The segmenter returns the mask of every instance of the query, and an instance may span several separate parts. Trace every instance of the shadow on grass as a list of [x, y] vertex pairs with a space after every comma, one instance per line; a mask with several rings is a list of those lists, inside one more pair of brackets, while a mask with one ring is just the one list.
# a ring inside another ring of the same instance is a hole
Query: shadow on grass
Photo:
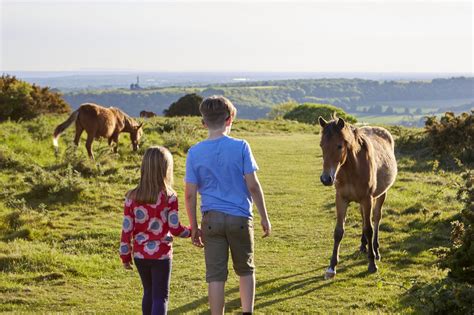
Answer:
[[18, 195], [17, 198], [26, 200], [27, 205], [32, 208], [37, 208], [41, 204], [49, 205], [54, 204], [70, 204], [74, 203], [78, 201], [80, 196], [80, 192], [72, 191], [61, 191], [53, 193], [45, 191], [46, 192], [39, 192], [32, 190]]
[[[256, 303], [255, 307], [256, 309], [265, 307], [281, 301], [297, 297], [308, 294], [317, 289], [329, 285], [331, 281], [325, 281], [322, 274], [319, 276], [313, 276], [288, 283], [281, 284], [281, 285], [264, 290], [260, 289], [262, 287], [276, 282], [293, 278], [308, 274], [314, 274], [314, 270], [279, 277], [263, 281], [258, 281], [257, 284]], [[181, 314], [194, 311], [201, 306], [208, 304], [208, 297], [206, 296], [171, 310], [169, 310], [169, 314]], [[285, 292], [290, 292], [302, 288], [316, 282], [323, 282], [320, 286], [312, 288], [302, 293], [297, 294], [260, 303], [257, 301], [267, 296], [279, 295]], [[226, 302], [226, 312], [233, 312], [240, 309], [240, 298], [237, 298], [230, 301]], [[225, 296], [239, 291], [238, 286], [227, 290], [226, 289]], [[209, 314], [209, 311], [203, 311], [198, 314]]]
[[[457, 219], [457, 214], [443, 220], [416, 218], [410, 222], [409, 221], [404, 229], [410, 235], [398, 242], [391, 243], [387, 250], [386, 260], [399, 268], [407, 268], [414, 264], [421, 264], [416, 259], [417, 256], [423, 252], [443, 246], [448, 246], [450, 242], [451, 228], [450, 222]], [[433, 264], [432, 260], [429, 264]], [[400, 252], [400, 255], [395, 254]]]

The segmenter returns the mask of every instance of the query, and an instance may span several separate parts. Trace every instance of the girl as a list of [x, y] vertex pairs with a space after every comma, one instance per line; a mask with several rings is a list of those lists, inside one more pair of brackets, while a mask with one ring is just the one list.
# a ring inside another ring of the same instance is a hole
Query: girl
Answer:
[[[126, 194], [120, 249], [120, 256], [125, 269], [132, 269], [131, 264], [132, 254], [144, 288], [142, 304], [143, 314], [166, 314], [171, 270], [172, 248], [172, 237], [169, 232], [174, 236], [185, 237], [191, 237], [190, 228], [181, 226], [178, 216], [178, 203], [176, 195], [172, 188], [173, 178], [173, 161], [171, 153], [165, 147], [150, 147], [144, 154], [141, 167], [141, 177], [139, 185]], [[133, 250], [130, 244], [133, 237]]]

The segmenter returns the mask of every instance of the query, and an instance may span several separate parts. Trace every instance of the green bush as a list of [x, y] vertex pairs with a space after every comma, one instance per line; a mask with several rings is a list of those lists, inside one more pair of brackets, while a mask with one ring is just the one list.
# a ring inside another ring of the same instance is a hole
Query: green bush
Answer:
[[48, 87], [42, 88], [17, 79], [13, 76], [5, 75], [0, 76], [0, 121], [9, 119], [14, 120], [27, 119], [31, 119], [45, 113], [65, 113], [70, 112], [71, 108], [62, 98], [60, 94], [50, 91]]
[[28, 131], [31, 135], [32, 139], [39, 141], [47, 139], [50, 139], [52, 136], [51, 128], [51, 124], [49, 120], [43, 115], [41, 115], [25, 123], [25, 125]]
[[186, 153], [190, 147], [199, 141], [198, 137], [201, 132], [196, 126], [190, 124], [180, 123], [172, 131], [163, 133], [162, 137], [164, 141], [163, 145], [169, 149], [173, 153]]
[[164, 115], [168, 117], [179, 116], [200, 116], [199, 106], [203, 100], [201, 96], [194, 93], [188, 94], [182, 97], [175, 102], [171, 104], [169, 108], [164, 111]]
[[442, 262], [441, 266], [449, 270], [449, 276], [463, 282], [467, 282], [474, 285], [474, 184], [474, 172], [468, 171], [463, 174], [463, 177], [465, 184], [460, 189], [458, 193], [458, 199], [464, 203], [464, 208], [461, 213], [462, 217], [462, 222], [456, 221], [452, 222], [452, 234], [451, 232], [452, 245], [444, 260]]
[[420, 301], [428, 308], [430, 314], [471, 314], [474, 307], [474, 189], [473, 185], [474, 181], [474, 176], [473, 172], [469, 170], [463, 174], [464, 184], [460, 189], [458, 193], [458, 199], [464, 203], [464, 207], [461, 213], [462, 221], [452, 221], [451, 244], [447, 251], [446, 248], [438, 249], [438, 254], [440, 257], [440, 266], [445, 269], [449, 270], [447, 277], [433, 284], [422, 284], [416, 285], [410, 289], [409, 294], [417, 296]]
[[31, 196], [42, 197], [48, 194], [58, 195], [63, 197], [68, 196], [75, 196], [85, 189], [85, 184], [79, 173], [73, 169], [72, 165], [69, 165], [65, 170], [47, 171], [38, 166], [34, 167], [30, 174], [26, 176], [25, 181], [31, 184]]
[[299, 105], [298, 104], [298, 103], [294, 101], [290, 101], [273, 106], [269, 113], [267, 115], [268, 118], [272, 120], [278, 120], [282, 119], [285, 115]]
[[337, 107], [331, 105], [325, 104], [305, 103], [295, 107], [283, 116], [284, 119], [293, 120], [305, 123], [312, 124], [317, 124], [319, 116], [323, 117], [324, 119], [328, 120], [332, 119], [332, 115], [336, 113], [338, 117], [342, 118], [346, 121], [350, 123], [356, 123], [357, 119], [353, 116], [344, 112], [343, 110]]
[[474, 163], [474, 110], [469, 113], [463, 113], [458, 116], [451, 112], [446, 112], [439, 120], [434, 116], [428, 117], [425, 123], [425, 129], [429, 139], [430, 146], [435, 154], [441, 156], [446, 156], [458, 159], [465, 163]]

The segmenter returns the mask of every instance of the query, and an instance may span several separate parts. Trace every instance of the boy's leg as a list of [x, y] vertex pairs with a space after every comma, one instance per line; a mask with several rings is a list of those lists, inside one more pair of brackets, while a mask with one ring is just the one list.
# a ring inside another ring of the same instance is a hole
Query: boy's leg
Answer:
[[147, 263], [147, 262], [142, 259], [134, 259], [136, 267], [140, 276], [143, 287], [142, 309], [143, 314], [151, 314], [152, 308], [152, 282], [151, 267]]
[[255, 291], [254, 258], [254, 246], [253, 219], [251, 218], [232, 216], [228, 216], [226, 223], [226, 231], [232, 256], [233, 266], [235, 271], [240, 277], [240, 294], [242, 309], [243, 313], [253, 312]]
[[163, 315], [167, 313], [167, 309], [169, 292], [169, 285], [170, 281], [171, 269], [172, 262], [168, 259], [169, 260], [154, 260], [153, 265], [151, 270], [152, 278], [152, 292], [153, 304], [151, 314], [154, 315]]
[[219, 315], [224, 314], [225, 304], [224, 289], [225, 291], [225, 282], [221, 281], [212, 281], [214, 282], [209, 282], [208, 287], [208, 297], [210, 306], [211, 314], [214, 315]]
[[255, 292], [255, 275], [253, 272], [253, 274], [245, 276], [240, 276], [240, 281], [239, 286], [241, 303], [242, 307], [242, 312], [245, 313], [249, 313], [253, 312]]
[[227, 266], [228, 262], [228, 249], [229, 247], [224, 230], [225, 214], [215, 211], [209, 211], [204, 214], [201, 224], [202, 233], [204, 245], [206, 268], [206, 280], [208, 283], [208, 289], [210, 309], [212, 314], [223, 314], [225, 306], [224, 289], [228, 274], [228, 270]]

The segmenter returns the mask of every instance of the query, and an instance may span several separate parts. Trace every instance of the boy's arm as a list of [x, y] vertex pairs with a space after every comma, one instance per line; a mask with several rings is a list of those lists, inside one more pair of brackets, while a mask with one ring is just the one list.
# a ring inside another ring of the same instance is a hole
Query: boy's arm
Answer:
[[265, 203], [263, 191], [257, 176], [256, 171], [245, 175], [245, 179], [247, 187], [258, 210], [259, 214], [261, 218], [261, 223], [264, 233], [263, 237], [269, 236], [271, 232], [271, 224], [269, 220]]
[[197, 220], [196, 210], [197, 200], [197, 185], [195, 184], [186, 182], [185, 187], [185, 204], [190, 224], [191, 224], [191, 236], [193, 244], [199, 247], [203, 247], [201, 239], [201, 233], [198, 227]]

